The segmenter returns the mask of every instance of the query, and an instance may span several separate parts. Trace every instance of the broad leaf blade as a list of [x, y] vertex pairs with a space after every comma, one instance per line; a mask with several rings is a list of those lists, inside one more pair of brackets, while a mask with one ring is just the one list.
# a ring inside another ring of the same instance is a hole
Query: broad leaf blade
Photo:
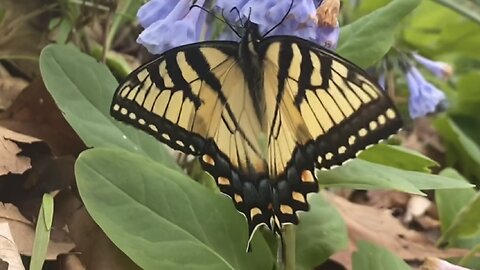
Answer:
[[319, 171], [317, 175], [320, 185], [331, 187], [339, 187], [359, 189], [393, 189], [414, 194], [424, 194], [419, 190], [454, 188], [465, 188], [472, 187], [472, 185], [464, 182], [456, 181], [444, 176], [434, 175], [412, 171], [408, 171], [395, 168], [358, 159], [354, 159], [346, 164], [330, 171]]
[[321, 264], [329, 258], [334, 253], [347, 247], [348, 239], [347, 228], [342, 218], [336, 209], [324, 198], [323, 194], [317, 194], [308, 197], [311, 208], [308, 212], [300, 213], [300, 222], [296, 229], [296, 259], [297, 265], [296, 269], [310, 270]]
[[412, 171], [426, 172], [430, 172], [430, 167], [434, 166], [438, 166], [438, 163], [431, 159], [417, 152], [408, 149], [403, 147], [385, 144], [378, 144], [362, 152], [359, 156], [361, 159], [375, 163], [381, 164], [401, 169]]
[[156, 163], [141, 156], [117, 149], [94, 149], [83, 152], [78, 159], [75, 169], [80, 194], [90, 214], [116, 245], [143, 269], [272, 269], [273, 257], [261, 234], [257, 234], [253, 243], [253, 252], [246, 254], [247, 228], [245, 219], [234, 208], [229, 198], [208, 190], [183, 174]]
[[42, 52], [40, 59], [40, 67], [43, 79], [47, 88], [69, 123], [86, 144], [91, 147], [106, 146], [120, 147], [132, 152], [144, 154], [156, 160], [174, 167], [174, 163], [166, 151], [164, 145], [145, 133], [115, 120], [110, 116], [109, 109], [114, 91], [118, 84], [106, 66], [97, 62], [91, 57], [82, 53], [74, 47], [63, 45], [49, 45]]
[[389, 251], [385, 249], [364, 241], [360, 241], [357, 243], [358, 251], [353, 253], [352, 258], [353, 266], [353, 270], [411, 270], [411, 268], [401, 259], [397, 257]]
[[361, 67], [365, 68], [373, 64], [386, 54], [394, 42], [394, 37], [397, 27], [405, 16], [417, 7], [419, 0], [394, 0], [387, 5], [378, 9], [348, 25], [341, 28], [338, 51], [338, 53]]

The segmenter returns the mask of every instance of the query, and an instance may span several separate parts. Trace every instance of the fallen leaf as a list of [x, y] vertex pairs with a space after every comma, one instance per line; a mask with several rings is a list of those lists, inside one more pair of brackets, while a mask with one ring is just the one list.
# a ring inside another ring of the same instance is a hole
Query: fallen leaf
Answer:
[[23, 265], [22, 261], [15, 243], [13, 239], [12, 234], [10, 231], [9, 224], [6, 222], [0, 222], [0, 256], [1, 260], [7, 262], [9, 270], [23, 270], [25, 269]]
[[373, 207], [383, 209], [390, 209], [401, 208], [404, 210], [411, 195], [406, 193], [393, 190], [371, 190], [367, 192], [368, 201], [366, 204]]
[[21, 174], [31, 168], [30, 158], [19, 154], [23, 151], [19, 143], [29, 144], [37, 142], [40, 142], [40, 140], [29, 136], [14, 132], [5, 128], [0, 127], [0, 176], [9, 174], [10, 173], [17, 174]]
[[29, 135], [40, 139], [47, 143], [53, 154], [57, 156], [70, 155], [76, 156], [87, 147], [84, 144], [66, 121], [51, 96], [46, 89], [41, 78], [37, 78], [23, 91], [19, 95], [10, 107], [4, 112], [0, 114], [0, 125], [20, 133]]
[[23, 1], [7, 0], [2, 2], [2, 7], [5, 11], [4, 17], [0, 24], [0, 58], [15, 59], [11, 61], [15, 66], [29, 77], [34, 77], [39, 74], [39, 69], [36, 63], [41, 50], [45, 46], [49, 43], [48, 37], [47, 33], [51, 15], [48, 11], [52, 9], [53, 0], [27, 1]]
[[19, 94], [28, 84], [27, 80], [20, 78], [11, 76], [1, 65], [0, 67], [0, 111], [6, 110], [13, 102]]
[[470, 270], [470, 269], [456, 265], [450, 263], [444, 260], [438, 259], [440, 258], [428, 257], [430, 258], [426, 258], [425, 263], [420, 266], [419, 270]]
[[348, 249], [332, 256], [332, 259], [342, 264], [348, 269], [352, 269], [351, 260], [351, 254], [356, 248], [354, 244], [360, 240], [364, 240], [381, 246], [389, 250], [404, 260], [423, 260], [428, 257], [437, 257], [441, 258], [460, 257], [466, 255], [469, 251], [461, 249], [451, 249], [443, 250], [439, 249], [424, 235], [416, 231], [405, 228], [399, 220], [392, 216], [390, 211], [385, 209], [378, 209], [367, 206], [354, 204], [342, 198], [329, 193], [326, 197], [337, 209], [346, 222], [348, 230], [350, 241]]
[[[13, 239], [16, 244], [20, 254], [29, 256], [32, 254], [33, 240], [34, 240], [35, 228], [34, 224], [24, 217], [20, 212], [17, 207], [11, 204], [6, 204], [0, 203], [0, 223], [4, 222], [8, 223]], [[60, 229], [54, 229], [51, 233], [51, 240], [48, 247], [46, 259], [53, 260], [60, 254], [69, 252], [74, 246], [74, 245], [68, 237], [66, 232]]]
[[77, 196], [70, 191], [65, 190], [61, 192], [61, 200], [59, 197], [58, 209], [55, 213], [55, 217], [59, 217], [66, 223], [72, 239], [76, 246], [75, 250], [81, 253], [79, 256], [86, 269], [115, 269], [119, 270], [126, 269], [141, 269], [121, 251], [116, 247], [89, 215], [80, 201]]
[[407, 204], [407, 206], [405, 214], [403, 218], [403, 222], [407, 224], [411, 222], [414, 218], [417, 218], [425, 214], [426, 212], [432, 204], [432, 202], [425, 197], [416, 195], [412, 195], [414, 196], [411, 196]]
[[57, 257], [58, 267], [59, 270], [83, 270], [87, 269], [85, 267], [78, 256], [78, 254], [74, 254], [70, 253], [71, 254], [62, 254]]

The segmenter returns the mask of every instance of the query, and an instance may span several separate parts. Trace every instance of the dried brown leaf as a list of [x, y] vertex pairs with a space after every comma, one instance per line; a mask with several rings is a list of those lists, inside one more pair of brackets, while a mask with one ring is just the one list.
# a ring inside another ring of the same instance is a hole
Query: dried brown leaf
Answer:
[[40, 140], [36, 138], [32, 137], [9, 130], [0, 126], [0, 175], [6, 175], [10, 173], [17, 174], [21, 174], [31, 168], [30, 158], [25, 156], [21, 156], [20, 153], [22, 150], [21, 146], [17, 143], [24, 143], [29, 144], [37, 142], [40, 142]]
[[76, 251], [80, 252], [80, 258], [86, 269], [140, 269], [135, 263], [116, 247], [89, 215], [80, 201], [77, 196], [65, 190], [59, 194], [59, 209], [55, 212], [56, 217], [60, 217], [67, 224], [70, 235], [76, 246]]
[[327, 198], [337, 209], [345, 221], [347, 225], [350, 241], [349, 248], [345, 251], [336, 254], [331, 258], [336, 261], [343, 264], [347, 269], [351, 269], [351, 254], [355, 249], [355, 243], [360, 240], [365, 240], [384, 247], [403, 259], [408, 260], [423, 260], [428, 257], [437, 257], [441, 258], [460, 257], [466, 255], [468, 251], [460, 249], [451, 249], [443, 250], [438, 248], [424, 235], [416, 231], [405, 228], [399, 220], [392, 216], [390, 211], [385, 209], [378, 209], [367, 206], [355, 204], [333, 194], [329, 194]]
[[8, 222], [0, 222], [0, 259], [8, 263], [8, 269], [13, 270], [23, 270], [25, 269], [23, 265], [22, 261], [15, 243], [13, 239], [12, 234], [10, 230]]
[[[11, 204], [6, 204], [0, 203], [0, 223], [4, 222], [8, 223], [13, 239], [17, 246], [19, 253], [23, 255], [31, 256], [32, 252], [35, 229], [34, 224], [24, 217], [20, 212], [17, 207]], [[64, 230], [54, 228], [51, 233], [51, 240], [48, 247], [46, 258], [50, 260], [56, 259], [57, 255], [60, 254], [69, 252], [75, 245], [68, 239]]]
[[51, 96], [46, 89], [42, 80], [38, 78], [31, 83], [17, 98], [8, 110], [0, 115], [0, 125], [24, 134], [28, 134], [37, 138], [41, 139], [47, 143], [54, 155], [60, 156], [67, 155], [77, 155], [87, 147], [84, 144], [66, 121]]

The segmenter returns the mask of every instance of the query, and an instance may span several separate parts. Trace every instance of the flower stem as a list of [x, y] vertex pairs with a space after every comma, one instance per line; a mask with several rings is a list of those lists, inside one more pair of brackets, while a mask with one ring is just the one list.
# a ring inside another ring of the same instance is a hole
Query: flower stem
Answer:
[[289, 225], [285, 225], [282, 233], [283, 235], [283, 249], [282, 247], [283, 253], [283, 262], [284, 270], [292, 270], [296, 269], [295, 255], [295, 228], [293, 225], [287, 224]]

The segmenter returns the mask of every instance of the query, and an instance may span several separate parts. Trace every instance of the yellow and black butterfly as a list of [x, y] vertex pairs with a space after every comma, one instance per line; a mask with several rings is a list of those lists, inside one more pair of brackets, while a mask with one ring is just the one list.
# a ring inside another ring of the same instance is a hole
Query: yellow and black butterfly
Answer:
[[130, 124], [147, 132], [174, 149], [200, 157], [203, 168], [213, 176], [221, 192], [231, 197], [236, 209], [247, 217], [250, 238], [257, 227], [263, 224], [279, 234], [284, 223], [298, 224], [297, 210], [309, 210], [307, 194], [319, 191], [314, 168], [327, 169], [351, 159], [368, 146], [386, 138], [401, 127], [399, 115], [389, 99], [366, 73], [357, 66], [312, 42], [292, 36], [274, 36], [265, 38], [260, 36], [257, 25], [247, 21], [244, 34], [240, 42], [226, 41], [208, 41], [183, 46], [171, 49], [132, 72], [116, 90], [111, 108], [112, 117]]

